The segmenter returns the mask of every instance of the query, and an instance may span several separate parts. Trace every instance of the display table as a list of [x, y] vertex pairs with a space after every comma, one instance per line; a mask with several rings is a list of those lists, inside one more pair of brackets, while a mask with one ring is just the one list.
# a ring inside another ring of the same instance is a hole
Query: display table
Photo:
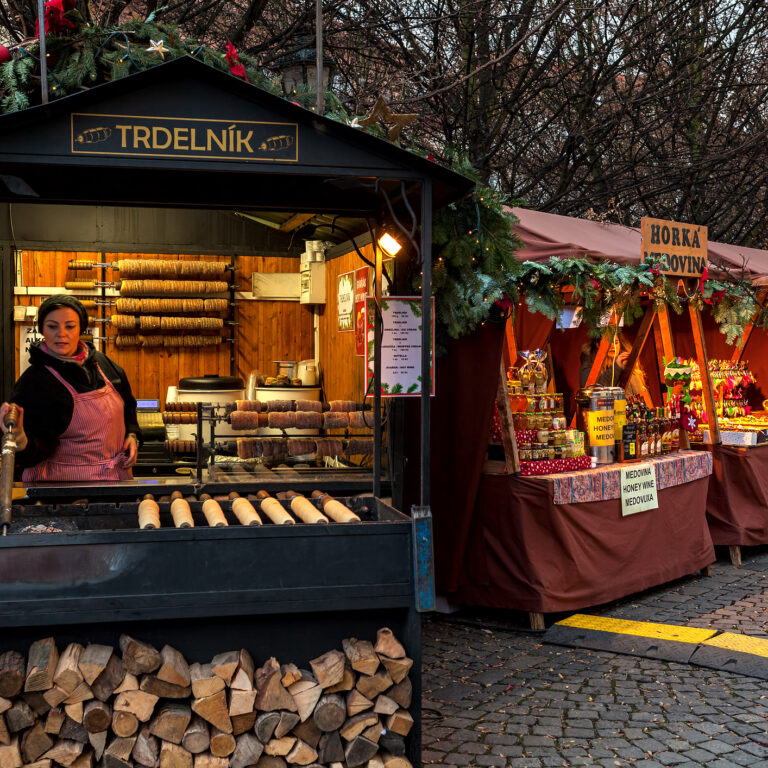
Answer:
[[720, 445], [703, 447], [712, 450], [714, 465], [707, 500], [707, 519], [714, 545], [726, 545], [731, 547], [731, 557], [734, 564], [740, 564], [740, 552], [734, 548], [768, 544], [768, 444], [761, 444], [753, 447], [743, 447]]
[[619, 464], [582, 472], [534, 477], [524, 477], [501, 474], [484, 474], [481, 481], [464, 560], [462, 584], [456, 592], [446, 596], [456, 603], [529, 611], [535, 614], [573, 610], [604, 603], [679, 578], [708, 566], [716, 558], [706, 518], [707, 493], [713, 458], [708, 452], [688, 451], [650, 460], [655, 463], [659, 508], [622, 518], [620, 497]]

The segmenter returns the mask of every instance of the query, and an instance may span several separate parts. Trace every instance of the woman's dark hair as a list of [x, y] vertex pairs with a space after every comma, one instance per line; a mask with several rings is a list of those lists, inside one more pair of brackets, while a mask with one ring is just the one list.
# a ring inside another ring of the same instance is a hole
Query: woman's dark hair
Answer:
[[80, 332], [83, 333], [86, 329], [88, 325], [88, 317], [86, 309], [78, 299], [68, 294], [58, 294], [50, 297], [43, 301], [38, 310], [37, 320], [38, 330], [42, 332], [44, 320], [47, 315], [54, 310], [66, 308], [73, 309], [78, 315], [80, 323]]

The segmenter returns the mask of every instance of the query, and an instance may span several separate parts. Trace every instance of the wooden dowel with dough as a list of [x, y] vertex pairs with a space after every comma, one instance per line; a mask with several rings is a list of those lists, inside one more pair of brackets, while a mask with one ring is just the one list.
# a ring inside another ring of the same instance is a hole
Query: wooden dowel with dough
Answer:
[[161, 527], [159, 515], [159, 506], [151, 494], [146, 494], [143, 498], [139, 505], [138, 512], [138, 523], [140, 529], [157, 529]]
[[174, 491], [171, 497], [171, 502], [170, 511], [176, 528], [189, 528], [194, 527], [194, 521], [191, 512], [190, 506], [179, 491]]
[[232, 511], [240, 524], [244, 526], [257, 525], [262, 525], [261, 519], [251, 503], [246, 499], [240, 497], [235, 491], [228, 495], [232, 502]]
[[202, 511], [210, 527], [220, 527], [229, 526], [219, 503], [212, 498], [209, 494], [203, 494], [199, 497], [203, 502]]
[[319, 499], [322, 506], [324, 514], [335, 522], [345, 523], [352, 522], [361, 522], [360, 517], [345, 505], [328, 494], [318, 490], [314, 490], [310, 496], [314, 499]]
[[295, 521], [278, 500], [272, 497], [265, 491], [259, 491], [256, 496], [260, 503], [260, 509], [272, 522], [279, 525], [288, 524], [295, 524]]
[[93, 290], [95, 287], [95, 281], [65, 281], [64, 285], [65, 289], [70, 290]]
[[289, 499], [291, 508], [295, 515], [304, 522], [309, 524], [328, 523], [328, 519], [323, 513], [318, 510], [312, 502], [302, 495], [290, 490], [285, 492], [285, 497]]

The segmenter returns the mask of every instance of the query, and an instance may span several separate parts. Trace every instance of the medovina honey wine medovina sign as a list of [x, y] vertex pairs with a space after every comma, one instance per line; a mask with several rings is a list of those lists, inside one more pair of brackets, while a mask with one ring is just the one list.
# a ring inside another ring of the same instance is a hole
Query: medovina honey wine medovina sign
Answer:
[[226, 159], [298, 162], [298, 128], [297, 123], [265, 122], [234, 120], [178, 118], [166, 117], [71, 113], [71, 150], [73, 154], [172, 157], [182, 159]]
[[707, 263], [708, 232], [707, 227], [651, 218], [641, 218], [641, 240], [642, 260], [646, 261], [650, 258], [660, 258], [660, 270], [668, 275], [686, 277], [700, 277]]

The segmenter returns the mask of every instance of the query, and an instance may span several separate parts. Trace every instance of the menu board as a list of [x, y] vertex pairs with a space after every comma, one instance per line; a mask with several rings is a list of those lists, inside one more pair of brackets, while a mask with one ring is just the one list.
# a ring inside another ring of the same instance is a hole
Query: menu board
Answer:
[[[422, 339], [422, 303], [420, 297], [386, 297], [381, 300], [382, 321], [381, 366], [381, 396], [388, 397], [420, 396], [422, 392], [421, 361]], [[375, 304], [374, 298], [368, 297], [366, 305], [366, 384], [370, 387], [373, 376]], [[435, 309], [434, 297], [431, 301], [430, 374], [431, 384], [430, 395], [435, 396], [434, 366], [434, 321]]]
[[349, 272], [338, 275], [337, 292], [337, 307], [338, 331], [354, 331], [354, 326], [353, 314], [354, 306], [354, 272]]

